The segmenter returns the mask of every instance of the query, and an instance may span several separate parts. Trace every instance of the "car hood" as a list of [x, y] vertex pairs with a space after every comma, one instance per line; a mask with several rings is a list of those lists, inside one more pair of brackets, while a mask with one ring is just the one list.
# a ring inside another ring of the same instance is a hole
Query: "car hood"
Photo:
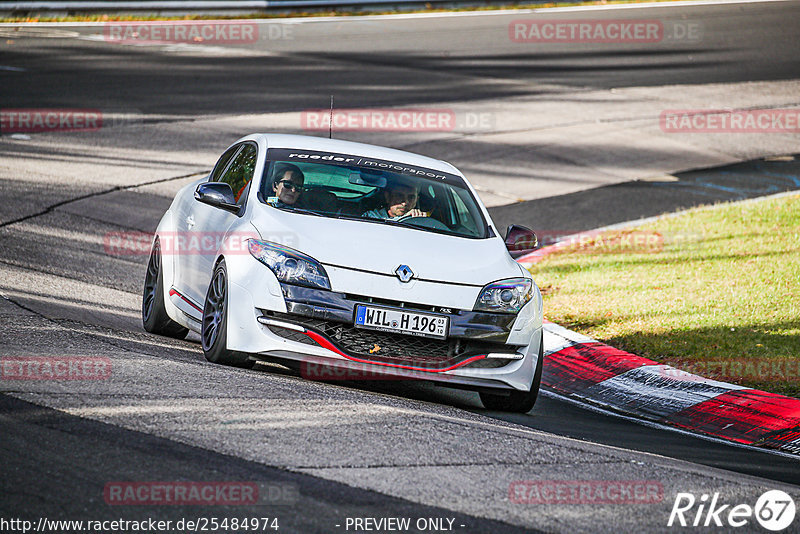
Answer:
[[518, 265], [509, 255], [502, 240], [497, 237], [486, 239], [470, 239], [364, 221], [354, 221], [288, 212], [271, 208], [257, 209], [251, 221], [263, 240], [280, 243], [313, 257], [324, 265], [391, 275], [401, 265], [407, 265], [420, 280], [481, 286], [497, 280], [522, 276]]

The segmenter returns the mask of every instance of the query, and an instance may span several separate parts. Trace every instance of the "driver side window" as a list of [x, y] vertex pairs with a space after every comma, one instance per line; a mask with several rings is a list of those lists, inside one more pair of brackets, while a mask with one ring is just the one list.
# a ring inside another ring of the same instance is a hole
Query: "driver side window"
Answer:
[[208, 182], [219, 182], [222, 174], [226, 169], [230, 161], [239, 150], [242, 145], [235, 145], [227, 150], [220, 158], [216, 164], [209, 178]]
[[235, 200], [238, 204], [253, 177], [257, 156], [257, 150], [256, 145], [249, 143], [245, 143], [238, 152], [222, 175], [217, 181], [228, 183], [233, 191]]

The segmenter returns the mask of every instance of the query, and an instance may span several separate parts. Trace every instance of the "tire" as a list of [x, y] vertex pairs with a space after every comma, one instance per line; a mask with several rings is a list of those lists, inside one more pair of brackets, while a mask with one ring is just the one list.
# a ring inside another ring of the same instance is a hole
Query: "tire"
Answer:
[[225, 261], [221, 260], [216, 266], [206, 295], [202, 319], [201, 340], [204, 354], [208, 362], [244, 368], [251, 368], [255, 365], [255, 361], [250, 359], [246, 353], [227, 350], [228, 281]]
[[537, 399], [541, 383], [543, 364], [543, 338], [540, 338], [539, 357], [537, 364], [537, 368], [534, 375], [530, 391], [526, 392], [520, 391], [513, 391], [510, 395], [506, 394], [496, 394], [484, 392], [480, 392], [480, 398], [486, 409], [490, 410], [523, 413], [528, 413], [534, 406]]
[[142, 320], [145, 330], [152, 333], [184, 340], [188, 333], [188, 329], [174, 321], [167, 314], [164, 301], [163, 277], [160, 246], [159, 241], [156, 240], [151, 251], [144, 283], [142, 301]]

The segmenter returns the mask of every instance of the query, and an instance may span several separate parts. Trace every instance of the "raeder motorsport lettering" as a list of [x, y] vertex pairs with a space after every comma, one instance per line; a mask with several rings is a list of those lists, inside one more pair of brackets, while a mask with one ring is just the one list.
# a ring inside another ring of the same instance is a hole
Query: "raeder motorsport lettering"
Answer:
[[439, 179], [451, 184], [462, 185], [464, 179], [452, 174], [421, 167], [389, 161], [344, 154], [330, 153], [305, 150], [281, 149], [268, 149], [267, 156], [268, 161], [315, 162], [328, 164], [380, 169], [408, 175]]

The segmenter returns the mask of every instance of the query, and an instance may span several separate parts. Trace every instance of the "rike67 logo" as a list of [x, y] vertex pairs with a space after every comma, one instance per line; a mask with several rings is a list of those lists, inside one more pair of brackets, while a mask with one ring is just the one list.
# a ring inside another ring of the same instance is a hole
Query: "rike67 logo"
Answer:
[[720, 503], [719, 493], [715, 493], [711, 496], [703, 493], [698, 500], [692, 493], [678, 493], [668, 520], [667, 526], [696, 527], [736, 527], [752, 526], [753, 519], [762, 527], [769, 531], [778, 532], [786, 529], [793, 523], [796, 512], [796, 506], [792, 496], [780, 490], [770, 490], [761, 495], [753, 506], [742, 504], [733, 505]]

